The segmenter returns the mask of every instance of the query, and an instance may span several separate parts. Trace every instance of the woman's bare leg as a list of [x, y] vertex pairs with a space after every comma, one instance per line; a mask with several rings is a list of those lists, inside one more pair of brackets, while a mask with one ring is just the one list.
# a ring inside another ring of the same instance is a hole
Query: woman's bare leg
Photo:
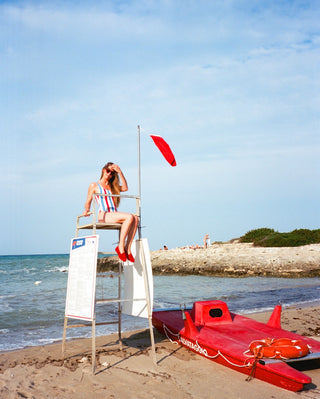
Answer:
[[136, 233], [139, 221], [138, 216], [134, 215], [131, 216], [133, 216], [133, 220], [129, 228], [129, 229], [125, 246], [125, 251], [126, 249], [127, 254], [131, 254], [131, 246]]
[[[137, 227], [134, 227], [135, 225], [137, 226], [137, 217], [133, 215], [128, 213], [116, 212], [109, 212], [105, 213], [104, 220], [106, 223], [120, 223], [122, 224], [120, 232], [119, 247], [120, 252], [123, 253], [127, 248], [128, 253], [131, 253], [131, 246]], [[125, 243], [126, 238], [128, 243]], [[129, 242], [128, 240], [129, 235]]]

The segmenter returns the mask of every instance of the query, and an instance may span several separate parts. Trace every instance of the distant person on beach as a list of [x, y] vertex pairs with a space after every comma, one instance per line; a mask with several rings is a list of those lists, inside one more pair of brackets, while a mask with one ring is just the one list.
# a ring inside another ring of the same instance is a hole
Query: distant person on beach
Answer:
[[204, 238], [204, 248], [208, 248], [206, 247], [210, 246], [210, 241], [209, 234], [206, 234]]
[[[98, 223], [118, 223], [122, 224], [120, 232], [120, 236], [119, 243], [115, 250], [120, 260], [134, 262], [134, 258], [131, 252], [131, 245], [135, 236], [139, 220], [138, 221], [138, 216], [128, 213], [118, 212], [117, 208], [120, 203], [120, 197], [113, 197], [110, 195], [117, 195], [128, 190], [127, 182], [119, 166], [109, 161], [102, 169], [100, 180], [90, 184], [83, 214], [83, 216], [89, 216], [90, 209], [93, 196], [94, 193], [101, 194], [106, 194], [109, 196], [96, 196], [95, 198], [99, 207], [98, 218]], [[119, 184], [121, 180], [122, 185]]]
[[167, 246], [165, 244], [164, 246], [164, 250], [168, 250]]

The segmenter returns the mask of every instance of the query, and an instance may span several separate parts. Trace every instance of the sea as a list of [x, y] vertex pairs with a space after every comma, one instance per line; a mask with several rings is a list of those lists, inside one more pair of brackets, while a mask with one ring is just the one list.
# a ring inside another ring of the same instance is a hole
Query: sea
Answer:
[[[0, 256], [0, 352], [7, 351], [33, 346], [49, 344], [62, 340], [68, 274], [69, 254], [54, 255], [34, 255]], [[196, 300], [210, 300], [217, 299], [225, 301], [228, 305], [230, 311], [243, 314], [270, 310], [280, 302], [284, 307], [316, 305], [320, 303], [320, 278], [280, 278], [260, 277], [236, 278], [201, 276], [162, 275], [154, 277], [154, 309], [178, 308], [182, 305], [190, 308]], [[98, 279], [97, 288], [97, 298], [106, 296], [113, 297], [117, 295], [117, 280], [113, 273], [106, 273], [104, 278]], [[127, 331], [148, 328], [148, 320], [122, 314], [122, 331]], [[117, 314], [117, 304], [110, 304], [96, 305], [97, 321], [111, 321]], [[91, 327], [67, 329], [67, 339], [91, 337]], [[106, 335], [116, 332], [118, 328], [116, 324], [96, 326], [96, 335]]]

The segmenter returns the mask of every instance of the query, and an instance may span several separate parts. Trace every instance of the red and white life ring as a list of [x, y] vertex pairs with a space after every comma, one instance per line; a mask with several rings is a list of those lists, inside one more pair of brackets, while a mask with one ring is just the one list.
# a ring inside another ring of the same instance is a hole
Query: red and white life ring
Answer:
[[249, 346], [250, 351], [253, 353], [256, 358], [264, 358], [262, 357], [281, 359], [289, 359], [298, 358], [306, 356], [309, 352], [309, 348], [307, 344], [300, 340], [292, 340], [288, 338], [284, 338], [276, 339], [267, 338], [262, 340], [253, 341]]

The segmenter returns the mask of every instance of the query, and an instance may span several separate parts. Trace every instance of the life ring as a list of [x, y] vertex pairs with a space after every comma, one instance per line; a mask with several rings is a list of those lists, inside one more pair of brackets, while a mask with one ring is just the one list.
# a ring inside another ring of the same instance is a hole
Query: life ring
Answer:
[[309, 348], [307, 344], [300, 340], [292, 340], [288, 338], [284, 338], [276, 339], [267, 338], [262, 340], [253, 341], [249, 346], [249, 350], [253, 353], [256, 358], [263, 358], [263, 357], [279, 359], [289, 359], [298, 358], [306, 356], [309, 352]]

